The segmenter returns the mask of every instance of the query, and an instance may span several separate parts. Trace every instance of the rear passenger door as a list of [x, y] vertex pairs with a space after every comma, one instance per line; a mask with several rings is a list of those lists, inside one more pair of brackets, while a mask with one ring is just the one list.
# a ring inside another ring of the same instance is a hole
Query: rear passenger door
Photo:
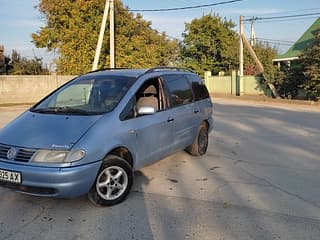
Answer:
[[198, 116], [199, 110], [196, 104], [195, 104], [190, 82], [188, 80], [183, 74], [171, 74], [169, 75], [164, 75], [163, 77], [165, 84], [170, 105], [168, 110], [173, 127], [173, 142], [172, 147], [173, 151], [181, 150], [185, 148], [192, 143], [196, 135], [198, 126], [199, 119]]

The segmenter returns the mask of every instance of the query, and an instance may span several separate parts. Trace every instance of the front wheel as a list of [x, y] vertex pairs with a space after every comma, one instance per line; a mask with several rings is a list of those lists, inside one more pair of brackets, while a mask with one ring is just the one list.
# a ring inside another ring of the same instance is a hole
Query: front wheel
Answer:
[[191, 155], [196, 156], [200, 156], [205, 154], [207, 150], [208, 144], [208, 128], [206, 124], [204, 123], [202, 123], [199, 128], [197, 134], [197, 135], [194, 141], [191, 145], [186, 148], [186, 151], [190, 153]]
[[133, 172], [131, 167], [126, 161], [119, 157], [111, 155], [108, 155], [102, 164], [98, 173], [94, 184], [88, 194], [90, 201], [99, 206], [111, 206], [117, 204], [121, 202], [126, 198], [129, 193], [133, 183]]

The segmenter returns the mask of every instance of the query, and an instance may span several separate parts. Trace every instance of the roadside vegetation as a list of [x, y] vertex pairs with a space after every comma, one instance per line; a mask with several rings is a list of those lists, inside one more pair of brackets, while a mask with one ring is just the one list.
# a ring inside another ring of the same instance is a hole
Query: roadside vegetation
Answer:
[[[57, 71], [61, 74], [78, 74], [87, 72], [91, 70], [104, 9], [104, 1], [94, 0], [90, 1], [41, 0], [38, 8], [47, 24], [37, 32], [32, 35], [33, 41], [37, 47], [45, 48], [59, 52], [59, 57], [57, 61]], [[154, 66], [170, 65], [175, 61], [178, 55], [178, 42], [174, 40], [170, 40], [164, 33], [160, 33], [151, 28], [151, 22], [145, 21], [140, 14], [135, 15], [129, 12], [127, 7], [124, 7], [121, 1], [115, 1], [117, 12], [115, 20], [116, 48], [116, 59], [117, 67], [136, 68], [141, 67], [146, 68]], [[100, 64], [99, 68], [105, 68], [109, 66], [109, 31], [107, 25], [102, 51], [100, 57]]]
[[[194, 19], [190, 22], [185, 24], [185, 30], [182, 34], [182, 41], [170, 38], [165, 34], [152, 29], [151, 22], [144, 20], [142, 15], [131, 13], [128, 8], [123, 5], [121, 1], [115, 1], [117, 14], [115, 19], [116, 33], [116, 66], [122, 68], [148, 68], [154, 66], [175, 65], [190, 68], [203, 76], [205, 71], [210, 71], [215, 75], [221, 72], [228, 74], [233, 70], [238, 70], [239, 58], [239, 52], [238, 35], [235, 23], [216, 14], [210, 14]], [[104, 6], [104, 1], [97, 0], [87, 1], [41, 0], [37, 7], [42, 15], [45, 25], [31, 35], [35, 46], [59, 53], [58, 59], [56, 59], [57, 73], [62, 74], [80, 74], [90, 71], [94, 57]], [[284, 66], [280, 69], [271, 62], [278, 54], [277, 50], [269, 45], [258, 42], [253, 48], [265, 68], [263, 84], [268, 88], [268, 83], [272, 83], [281, 97], [293, 98], [298, 95], [298, 89], [303, 90], [308, 98], [315, 100], [320, 98], [320, 34], [316, 32], [316, 41], [304, 50], [300, 58], [296, 63], [289, 67]], [[42, 67], [42, 60], [38, 58], [30, 59], [23, 58], [15, 50], [11, 57], [9, 74], [45, 74], [48, 70]], [[101, 55], [99, 68], [107, 68], [109, 64], [109, 31], [107, 26]], [[244, 74], [249, 75], [258, 75], [259, 73], [248, 51], [244, 51]]]
[[44, 75], [49, 74], [49, 71], [44, 65], [41, 58], [35, 57], [31, 59], [25, 58], [27, 57], [23, 57], [15, 50], [13, 50], [11, 55], [9, 56], [0, 56], [0, 74], [13, 75]]

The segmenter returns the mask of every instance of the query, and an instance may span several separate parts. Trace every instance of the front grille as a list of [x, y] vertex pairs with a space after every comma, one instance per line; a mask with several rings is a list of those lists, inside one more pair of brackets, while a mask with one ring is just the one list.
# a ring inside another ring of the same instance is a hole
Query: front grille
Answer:
[[7, 153], [10, 148], [10, 146], [0, 145], [0, 158], [7, 159]]
[[15, 161], [18, 161], [27, 162], [31, 159], [35, 152], [35, 150], [25, 149], [19, 149], [19, 150], [16, 156]]
[[27, 162], [30, 161], [30, 160], [35, 153], [37, 151], [34, 149], [30, 149], [24, 148], [14, 147], [16, 150], [16, 154], [14, 158], [12, 159], [8, 159], [8, 151], [14, 146], [4, 145], [0, 144], [0, 158], [2, 158], [8, 160], [23, 162]]

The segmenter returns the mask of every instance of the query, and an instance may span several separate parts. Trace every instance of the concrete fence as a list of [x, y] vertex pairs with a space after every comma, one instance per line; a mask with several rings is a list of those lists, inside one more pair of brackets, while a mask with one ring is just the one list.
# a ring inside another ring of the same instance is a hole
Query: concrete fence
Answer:
[[210, 93], [214, 94], [235, 95], [266, 95], [270, 96], [270, 90], [265, 88], [261, 83], [261, 79], [259, 77], [251, 76], [244, 76], [240, 78], [234, 70], [230, 76], [212, 76], [210, 72], [205, 72], [205, 83]]
[[[73, 78], [74, 76], [44, 75], [35, 76], [31, 75], [0, 75], [0, 105], [9, 104], [24, 104], [35, 103], [54, 90]], [[269, 95], [268, 90], [265, 90], [260, 83], [260, 79], [254, 76], [245, 76], [241, 78], [235, 74], [237, 72], [232, 72], [231, 76], [211, 76], [211, 72], [205, 72], [205, 82], [210, 93], [216, 94], [235, 95], [241, 95], [245, 94], [250, 95]]]
[[7, 104], [25, 104], [34, 103], [38, 101], [48, 94], [74, 77], [75, 76], [42, 75], [37, 76], [29, 75], [0, 75], [0, 105]]

